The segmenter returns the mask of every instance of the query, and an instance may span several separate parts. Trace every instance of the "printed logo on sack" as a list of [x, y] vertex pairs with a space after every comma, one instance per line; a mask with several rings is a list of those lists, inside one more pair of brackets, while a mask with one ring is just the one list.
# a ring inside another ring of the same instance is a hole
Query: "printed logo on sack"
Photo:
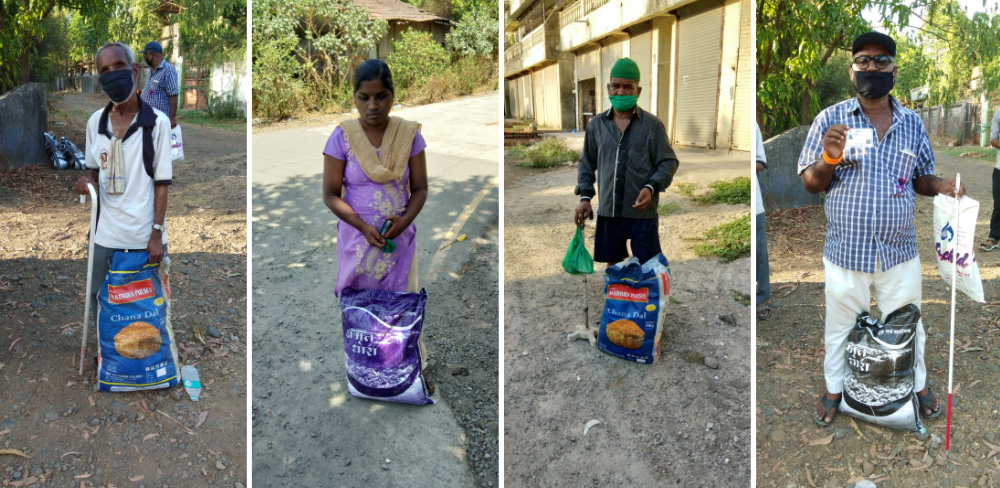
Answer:
[[109, 302], [113, 304], [123, 304], [154, 297], [155, 293], [151, 277], [146, 279], [115, 286], [109, 284], [108, 289]]
[[944, 225], [941, 231], [941, 240], [950, 242], [954, 237], [954, 231], [952, 227], [949, 222]]
[[648, 296], [649, 290], [646, 288], [638, 288], [638, 289], [619, 284], [613, 284], [608, 287], [606, 298], [607, 299], [644, 303], [648, 301]]

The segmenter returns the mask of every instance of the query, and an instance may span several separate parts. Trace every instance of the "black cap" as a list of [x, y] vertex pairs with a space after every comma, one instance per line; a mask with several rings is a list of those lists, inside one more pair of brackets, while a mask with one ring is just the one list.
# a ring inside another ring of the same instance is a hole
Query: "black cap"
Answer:
[[864, 45], [871, 44], [876, 44], [885, 48], [893, 58], [896, 56], [896, 43], [892, 38], [885, 34], [879, 32], [871, 31], [860, 35], [854, 39], [852, 46], [852, 55], [857, 53]]

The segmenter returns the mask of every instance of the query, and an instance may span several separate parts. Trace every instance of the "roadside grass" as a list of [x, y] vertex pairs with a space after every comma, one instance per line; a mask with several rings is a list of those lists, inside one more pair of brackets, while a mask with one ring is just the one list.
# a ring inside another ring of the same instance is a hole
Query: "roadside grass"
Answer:
[[518, 166], [533, 168], [546, 168], [554, 166], [570, 161], [575, 161], [579, 159], [580, 153], [567, 148], [564, 142], [555, 138], [543, 138], [540, 142], [530, 145], [520, 144], [507, 148], [507, 154], [511, 156]]
[[676, 190], [682, 195], [689, 197], [694, 197], [694, 193], [697, 188], [697, 185], [690, 183], [685, 183], [684, 182], [673, 185]]
[[696, 202], [703, 205], [720, 204], [724, 203], [729, 204], [750, 204], [750, 199], [751, 189], [749, 177], [738, 177], [728, 181], [717, 181], [710, 184], [711, 191], [705, 194], [692, 197]]
[[997, 151], [997, 149], [990, 147], [968, 146], [959, 146], [949, 148], [943, 151], [945, 155], [953, 157], [974, 158], [995, 158]]
[[658, 215], [663, 216], [667, 216], [675, 213], [680, 210], [680, 205], [675, 202], [667, 202], [658, 206], [657, 211]]
[[731, 290], [734, 300], [739, 303], [745, 306], [750, 306], [750, 295], [745, 293], [740, 292], [736, 290]]
[[745, 215], [707, 230], [703, 236], [704, 242], [695, 245], [693, 249], [698, 256], [705, 257], [718, 256], [722, 262], [730, 262], [741, 257], [749, 256], [751, 248], [750, 243], [750, 215]]
[[185, 109], [178, 111], [177, 117], [178, 123], [182, 126], [186, 124], [191, 124], [231, 130], [245, 130], [246, 122], [246, 118], [220, 118], [213, 116], [207, 112], [202, 110], [189, 110]]

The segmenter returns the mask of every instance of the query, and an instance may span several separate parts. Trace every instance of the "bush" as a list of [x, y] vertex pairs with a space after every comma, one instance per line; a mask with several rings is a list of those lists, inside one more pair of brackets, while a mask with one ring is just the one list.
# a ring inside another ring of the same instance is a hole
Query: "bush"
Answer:
[[581, 153], [568, 149], [561, 140], [554, 138], [544, 138], [539, 142], [531, 146], [514, 146], [519, 149], [509, 149], [512, 155], [519, 156], [527, 160], [516, 164], [520, 166], [535, 168], [546, 168], [570, 161], [575, 161], [579, 159]]
[[747, 215], [719, 225], [708, 230], [704, 235], [706, 242], [695, 245], [694, 250], [696, 254], [702, 257], [718, 256], [722, 262], [729, 262], [739, 258], [750, 255], [750, 217]]
[[297, 41], [293, 36], [274, 39], [257, 47], [257, 57], [254, 61], [252, 94], [254, 114], [274, 121], [290, 117], [301, 109], [304, 84], [298, 76], [302, 68], [296, 61], [294, 51]]
[[397, 94], [402, 99], [412, 89], [418, 89], [423, 86], [431, 75], [443, 73], [448, 65], [449, 57], [443, 46], [434, 41], [430, 33], [422, 31], [416, 31], [411, 28], [402, 34], [401, 39], [393, 44], [394, 51], [388, 55], [387, 63], [392, 71]]
[[409, 90], [407, 101], [414, 103], [428, 103], [478, 92], [487, 89], [496, 89], [497, 78], [496, 61], [487, 57], [469, 56], [464, 58], [460, 58], [447, 67], [442, 73], [430, 75], [419, 89]]
[[694, 198], [697, 202], [705, 205], [722, 203], [735, 204], [744, 204], [749, 205], [751, 192], [750, 179], [747, 177], [737, 177], [730, 181], [715, 181], [708, 186], [713, 190], [708, 193]]
[[477, 8], [464, 15], [458, 23], [446, 35], [446, 44], [451, 51], [459, 56], [494, 56], [498, 51], [497, 40], [498, 23], [495, 15], [496, 9], [494, 4], [493, 10], [489, 11], [485, 8]]

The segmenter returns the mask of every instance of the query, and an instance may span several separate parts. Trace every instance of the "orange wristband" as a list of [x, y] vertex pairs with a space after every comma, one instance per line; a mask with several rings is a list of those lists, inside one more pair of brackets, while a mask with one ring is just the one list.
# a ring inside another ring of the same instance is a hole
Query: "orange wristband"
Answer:
[[835, 159], [830, 158], [824, 150], [822, 153], [822, 157], [823, 159], [827, 164], [834, 165], [838, 164], [843, 158], [843, 153], [839, 158]]

